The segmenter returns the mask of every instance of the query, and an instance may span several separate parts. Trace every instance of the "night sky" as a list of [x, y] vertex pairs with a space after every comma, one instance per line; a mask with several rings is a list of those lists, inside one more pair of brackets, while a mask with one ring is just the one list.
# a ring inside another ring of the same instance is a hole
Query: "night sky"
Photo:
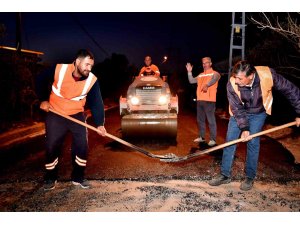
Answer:
[[[211, 56], [214, 61], [220, 60], [228, 58], [231, 26], [231, 12], [200, 12], [196, 13], [192, 12], [162, 12], [156, 13], [144, 12], [110, 12], [112, 13], [100, 12], [96, 13], [92, 12], [79, 13], [63, 12], [58, 13], [54, 12], [21, 12], [22, 34], [22, 48], [44, 52], [43, 62], [58, 63], [66, 63], [72, 60], [76, 51], [80, 48], [89, 48], [95, 55], [96, 63], [102, 61], [113, 53], [122, 54], [126, 55], [130, 64], [134, 64], [138, 67], [142, 66], [145, 55], [151, 55], [154, 64], [160, 64], [164, 55], [175, 56], [182, 61], [199, 60], [205, 56]], [[0, 12], [0, 23], [4, 24], [6, 28], [6, 33], [5, 37], [0, 39], [0, 45], [16, 47], [16, 17], [17, 13], [11, 12]]]

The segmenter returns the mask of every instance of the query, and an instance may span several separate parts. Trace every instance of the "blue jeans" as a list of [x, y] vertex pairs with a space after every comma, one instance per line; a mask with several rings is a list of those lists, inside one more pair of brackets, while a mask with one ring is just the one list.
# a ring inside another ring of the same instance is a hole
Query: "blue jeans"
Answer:
[[[260, 146], [260, 139], [261, 138], [257, 137], [247, 142], [247, 146], [246, 165], [245, 169], [246, 177], [253, 179], [255, 178], [257, 170], [258, 161]], [[231, 177], [231, 170], [234, 157], [236, 149], [236, 144], [224, 148], [223, 153], [221, 169], [221, 174], [226, 175], [224, 176]], [[250, 130], [250, 135], [261, 131], [265, 121], [267, 115], [264, 111], [263, 113], [253, 114], [247, 114]], [[232, 116], [229, 121], [227, 133], [226, 142], [228, 142], [239, 138], [241, 133], [241, 132], [234, 117]]]

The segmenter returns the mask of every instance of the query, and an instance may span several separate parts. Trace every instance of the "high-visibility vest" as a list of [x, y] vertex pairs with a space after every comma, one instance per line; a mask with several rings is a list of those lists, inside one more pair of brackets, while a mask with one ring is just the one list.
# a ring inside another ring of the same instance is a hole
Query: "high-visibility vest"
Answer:
[[95, 75], [90, 72], [88, 76], [85, 80], [79, 81], [75, 81], [72, 75], [73, 71], [75, 70], [75, 66], [72, 64], [57, 64], [55, 71], [55, 75], [54, 80], [52, 87], [52, 92], [51, 92], [49, 101], [52, 107], [56, 110], [66, 115], [72, 115], [84, 111], [84, 107], [86, 102], [86, 98], [87, 94], [96, 81], [97, 79]]
[[[262, 95], [263, 104], [267, 114], [270, 115], [271, 115], [271, 111], [272, 107], [273, 99], [272, 93], [273, 81], [272, 75], [269, 67], [263, 66], [257, 66], [255, 67], [260, 80], [260, 84]], [[230, 78], [230, 82], [235, 92], [238, 96], [241, 101], [241, 95], [237, 85], [235, 83], [235, 79], [233, 76]], [[233, 114], [229, 105], [229, 112], [232, 117]]]
[[160, 72], [157, 66], [153, 64], [149, 65], [151, 66], [146, 66], [142, 67], [142, 69], [140, 71], [139, 76], [143, 76], [154, 75], [159, 76], [160, 74]]
[[218, 85], [218, 81], [213, 84], [212, 86], [208, 87], [208, 88], [207, 92], [201, 92], [202, 89], [204, 85], [208, 83], [212, 78], [212, 76], [216, 73], [218, 72], [212, 70], [207, 73], [202, 73], [197, 76], [197, 100], [213, 102], [216, 102], [217, 89]]

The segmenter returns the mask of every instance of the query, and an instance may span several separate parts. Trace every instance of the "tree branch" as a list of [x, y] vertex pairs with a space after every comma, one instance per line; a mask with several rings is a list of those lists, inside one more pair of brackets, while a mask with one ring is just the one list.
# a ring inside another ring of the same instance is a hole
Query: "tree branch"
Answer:
[[[288, 12], [287, 15], [287, 22], [280, 22], [278, 17], [276, 18], [276, 22], [272, 23], [269, 17], [264, 13], [262, 13], [263, 16], [265, 21], [259, 21], [251, 17], [252, 22], [258, 25], [258, 27], [262, 30], [267, 29], [265, 28], [270, 29], [282, 35], [297, 46], [298, 51], [300, 51], [300, 24], [297, 24], [297, 19], [292, 18], [290, 14]], [[300, 13], [296, 13], [299, 14], [300, 16]]]

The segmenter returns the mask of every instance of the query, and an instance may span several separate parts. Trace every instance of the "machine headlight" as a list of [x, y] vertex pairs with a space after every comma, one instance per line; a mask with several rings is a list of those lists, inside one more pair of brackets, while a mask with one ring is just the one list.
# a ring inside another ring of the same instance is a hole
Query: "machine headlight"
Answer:
[[139, 103], [139, 99], [135, 96], [131, 98], [130, 101], [132, 105], [138, 105]]
[[161, 104], [162, 105], [167, 103], [167, 97], [163, 95], [164, 96], [160, 96], [159, 99], [159, 104]]

